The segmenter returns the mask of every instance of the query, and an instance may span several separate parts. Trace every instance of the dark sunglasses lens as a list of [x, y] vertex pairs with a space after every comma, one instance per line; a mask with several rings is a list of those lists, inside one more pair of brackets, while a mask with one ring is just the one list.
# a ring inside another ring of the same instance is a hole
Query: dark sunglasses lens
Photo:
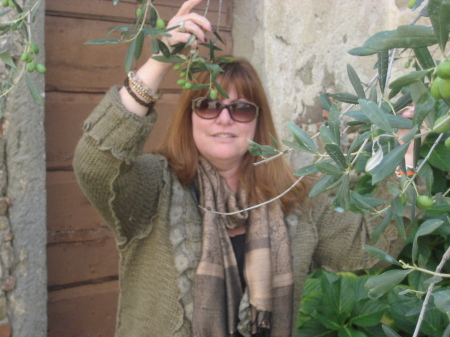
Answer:
[[220, 102], [216, 101], [206, 98], [202, 99], [195, 102], [195, 111], [198, 116], [202, 118], [208, 119], [212, 119], [217, 117], [221, 110], [221, 107]]
[[245, 102], [237, 102], [230, 104], [230, 111], [234, 120], [241, 122], [249, 122], [253, 120], [256, 116], [257, 112], [256, 106], [252, 104]]

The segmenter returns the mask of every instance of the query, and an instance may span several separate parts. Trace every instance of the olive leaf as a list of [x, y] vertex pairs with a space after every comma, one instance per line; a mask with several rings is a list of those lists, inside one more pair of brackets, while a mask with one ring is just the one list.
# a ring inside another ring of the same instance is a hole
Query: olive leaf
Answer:
[[429, 234], [433, 232], [439, 227], [443, 224], [443, 221], [439, 219], [430, 219], [425, 221], [425, 222], [421, 224], [414, 238], [412, 252], [412, 260], [414, 264], [416, 260], [418, 253], [418, 239], [420, 236], [424, 236]]
[[308, 151], [314, 153], [318, 153], [317, 147], [316, 146], [310, 136], [297, 125], [291, 122], [287, 122], [288, 128], [295, 140], [298, 144], [299, 146]]
[[347, 72], [351, 83], [359, 99], [364, 99], [366, 98], [363, 86], [362, 87], [361, 81], [359, 77], [353, 67], [349, 64], [347, 64]]
[[320, 94], [319, 96], [319, 100], [322, 106], [325, 110], [330, 111], [332, 103], [330, 101], [327, 94]]
[[330, 157], [343, 169], [345, 170], [348, 168], [348, 164], [346, 159], [343, 153], [338, 145], [333, 143], [334, 144], [327, 144], [324, 146], [325, 150]]
[[114, 44], [122, 42], [122, 40], [121, 39], [113, 38], [104, 38], [100, 39], [97, 39], [89, 40], [83, 43], [86, 44]]
[[400, 77], [389, 84], [389, 88], [393, 90], [389, 93], [389, 98], [391, 98], [398, 94], [404, 87], [408, 85], [419, 81], [423, 81], [424, 77], [429, 73], [431, 72], [431, 68], [430, 70], [427, 70], [415, 71], [401, 77]]
[[414, 125], [420, 126], [428, 115], [430, 114], [430, 112], [434, 111], [435, 101], [435, 100], [431, 95], [427, 89], [420, 97], [416, 102], [416, 105], [414, 111], [414, 115], [412, 119]]
[[381, 260], [386, 261], [386, 262], [400, 266], [401, 266], [401, 263], [399, 262], [390, 255], [382, 250], [376, 247], [368, 245], [363, 245], [363, 249]]
[[[414, 53], [417, 60], [422, 68], [422, 69], [427, 70], [435, 67], [436, 65], [434, 60], [428, 48], [422, 47], [424, 48], [413, 48]], [[430, 79], [431, 77], [430, 72], [429, 74], [427, 74], [428, 78]]]
[[382, 50], [377, 53], [378, 59], [378, 76], [381, 92], [384, 93], [385, 88], [387, 79], [387, 75], [389, 66], [389, 51], [387, 50]]
[[330, 175], [341, 175], [345, 172], [342, 169], [328, 162], [322, 161], [315, 163], [315, 168], [316, 166], [317, 170], [323, 173]]
[[279, 153], [279, 151], [273, 147], [268, 145], [261, 145], [249, 139], [248, 138], [249, 144], [248, 150], [252, 155], [260, 157], [267, 157], [275, 155]]
[[333, 202], [334, 209], [339, 212], [348, 211], [350, 208], [350, 199], [349, 180], [349, 176], [350, 175], [346, 174], [342, 176], [342, 177], [339, 189], [337, 194]]
[[340, 128], [339, 121], [340, 117], [339, 110], [337, 104], [333, 103], [329, 111], [329, 115], [328, 122], [329, 128], [332, 133], [334, 137], [335, 142], [339, 147], [340, 143]]
[[419, 25], [401, 25], [396, 30], [388, 31], [382, 31], [375, 34], [363, 43], [363, 47], [380, 51], [386, 51], [395, 48], [414, 48], [427, 47], [436, 44], [437, 40], [433, 28]]
[[136, 42], [135, 46], [134, 57], [136, 60], [139, 59], [140, 55], [141, 55], [144, 42], [144, 34], [141, 30], [136, 37]]
[[43, 100], [41, 95], [36, 87], [32, 81], [29, 77], [28, 74], [26, 74], [25, 79], [30, 93], [36, 105], [41, 106], [43, 106]]
[[150, 12], [150, 26], [155, 27], [156, 25], [157, 20], [158, 18], [158, 14], [155, 8], [155, 7], [152, 6]]
[[362, 134], [358, 134], [356, 138], [352, 143], [348, 151], [349, 155], [351, 153], [357, 148], [366, 140], [373, 134], [374, 130], [369, 130]]
[[396, 147], [391, 151], [385, 155], [379, 165], [369, 172], [373, 175], [372, 179], [372, 183], [374, 184], [382, 180], [392, 174], [403, 158], [408, 148], [409, 144], [406, 143]]
[[377, 100], [377, 88], [376, 86], [372, 86], [371, 90], [370, 91], [368, 100], [373, 102], [377, 102], [378, 98]]
[[226, 98], [230, 98], [229, 97], [227, 93], [217, 81], [213, 81], [214, 86], [222, 97], [226, 99]]
[[319, 130], [321, 139], [324, 144], [335, 143], [336, 143], [335, 137], [334, 136], [330, 129], [324, 125], [322, 125]]
[[380, 109], [377, 104], [373, 102], [369, 102], [364, 99], [359, 99], [359, 103], [362, 109], [362, 110], [369, 119], [374, 124], [379, 128], [387, 132], [392, 133], [394, 132], [391, 126], [387, 120], [386, 117], [387, 114]]
[[378, 275], [371, 278], [366, 282], [364, 286], [368, 290], [368, 294], [371, 299], [377, 299], [379, 298], [395, 286], [399, 284], [412, 270], [390, 270], [379, 275]]
[[354, 206], [358, 208], [360, 210], [364, 212], [369, 212], [367, 211], [372, 210], [377, 206], [385, 202], [384, 200], [370, 197], [363, 196], [360, 194], [354, 191], [350, 190], [350, 199]]
[[378, 240], [380, 236], [384, 231], [387, 227], [392, 219], [393, 215], [392, 210], [389, 208], [385, 216], [381, 222], [375, 227], [372, 233], [372, 243], [375, 244]]
[[428, 12], [433, 28], [436, 33], [436, 37], [440, 48], [443, 53], [445, 52], [445, 47], [447, 43], [449, 34], [450, 10], [450, 0], [429, 0], [428, 7]]
[[171, 54], [169, 48], [165, 45], [166, 44], [159, 39], [156, 39], [157, 42], [160, 50], [162, 53], [164, 57], [169, 59], [171, 56]]
[[393, 107], [394, 111], [398, 111], [411, 104], [412, 100], [411, 94], [412, 93], [408, 92], [398, 98], [398, 100], [394, 103]]
[[450, 289], [444, 289], [446, 290], [439, 291], [434, 294], [434, 303], [437, 309], [438, 309], [449, 317], [450, 317]]
[[330, 175], [326, 175], [323, 177], [314, 185], [309, 194], [309, 197], [313, 197], [318, 195], [332, 188], [337, 185], [340, 181], [341, 176]]
[[157, 56], [152, 56], [152, 58], [160, 62], [169, 63], [181, 63], [185, 61], [183, 58], [179, 57], [173, 57], [175, 56], [168, 57], [161, 55], [155, 55]]
[[358, 104], [358, 96], [348, 93], [337, 93], [335, 94], [329, 94], [331, 97], [339, 101], [346, 103], [354, 104]]
[[13, 68], [16, 68], [14, 61], [10, 55], [9, 51], [7, 50], [6, 50], [0, 53], [0, 59], [7, 65]]
[[377, 50], [364, 47], [356, 47], [358, 48], [351, 49], [348, 53], [354, 56], [367, 56], [372, 55], [377, 53]]
[[379, 147], [377, 151], [372, 151], [372, 155], [367, 161], [365, 167], [365, 171], [370, 171], [372, 170], [379, 165], [382, 160], [384, 155], [383, 151], [381, 147]]
[[136, 47], [136, 39], [134, 39], [128, 48], [125, 59], [125, 71], [126, 73], [130, 72], [132, 65], [135, 53]]
[[298, 176], [302, 176], [307, 175], [314, 173], [318, 171], [317, 166], [316, 168], [315, 164], [312, 164], [301, 168], [296, 171], [295, 171], [294, 175]]

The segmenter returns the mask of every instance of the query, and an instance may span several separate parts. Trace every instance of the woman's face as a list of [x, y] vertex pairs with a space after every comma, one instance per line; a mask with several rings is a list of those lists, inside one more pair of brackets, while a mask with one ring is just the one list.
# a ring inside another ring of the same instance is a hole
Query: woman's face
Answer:
[[[212, 119], [204, 119], [192, 112], [193, 137], [195, 144], [200, 154], [208, 160], [214, 167], [224, 169], [235, 168], [239, 166], [248, 148], [249, 144], [248, 139], [253, 140], [256, 128], [257, 118], [249, 122], [245, 123], [234, 121], [230, 116], [228, 109], [224, 108], [216, 118]], [[228, 104], [237, 101], [250, 101], [244, 97], [238, 97], [235, 88], [231, 87], [228, 92], [229, 98], [222, 101], [223, 103]]]

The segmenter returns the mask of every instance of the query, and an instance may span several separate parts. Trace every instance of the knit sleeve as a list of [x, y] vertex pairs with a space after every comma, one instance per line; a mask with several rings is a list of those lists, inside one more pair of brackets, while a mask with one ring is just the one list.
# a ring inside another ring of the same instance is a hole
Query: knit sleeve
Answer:
[[[322, 268], [326, 270], [335, 272], [345, 270], [355, 270], [379, 268], [387, 264], [362, 249], [363, 244], [373, 245], [390, 254], [395, 257], [399, 254], [405, 243], [405, 241], [398, 232], [394, 221], [391, 222], [380, 237], [375, 245], [371, 241], [373, 229], [384, 219], [379, 217], [374, 218], [370, 215], [350, 212], [338, 212], [333, 209], [331, 198], [325, 194], [317, 197], [312, 200], [313, 207], [311, 211], [312, 218], [317, 227], [318, 237], [318, 242], [313, 259], [313, 269]], [[382, 199], [388, 198], [387, 181], [382, 181], [378, 189], [378, 193], [375, 196]], [[410, 220], [408, 216], [410, 209], [405, 209], [405, 216], [404, 218], [405, 226], [409, 224]]]
[[126, 110], [120, 100], [118, 87], [112, 87], [84, 124], [84, 134], [77, 145], [74, 156], [73, 165], [76, 176], [83, 191], [89, 200], [115, 233], [119, 245], [123, 245], [134, 237], [147, 234], [151, 231], [150, 224], [157, 207], [159, 194], [163, 184], [163, 171], [165, 167], [165, 162], [161, 157], [153, 155], [142, 155], [142, 148], [156, 120], [156, 114], [154, 110], [146, 117], [140, 117]]

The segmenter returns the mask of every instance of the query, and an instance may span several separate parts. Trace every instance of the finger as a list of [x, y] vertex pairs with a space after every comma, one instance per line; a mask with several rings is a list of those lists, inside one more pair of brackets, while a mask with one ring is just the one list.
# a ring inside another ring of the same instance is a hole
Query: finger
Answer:
[[204, 31], [196, 24], [191, 21], [185, 21], [184, 25], [185, 27], [186, 32], [193, 34], [196, 36], [198, 40], [202, 42], [206, 42], [206, 37]]
[[202, 28], [203, 30], [208, 31], [213, 31], [213, 28], [209, 20], [203, 16], [196, 13], [190, 13], [182, 18], [185, 21], [191, 21]]
[[185, 1], [177, 13], [177, 17], [178, 16], [184, 15], [190, 13], [193, 8], [202, 2], [202, 0], [187, 0], [189, 1]]

